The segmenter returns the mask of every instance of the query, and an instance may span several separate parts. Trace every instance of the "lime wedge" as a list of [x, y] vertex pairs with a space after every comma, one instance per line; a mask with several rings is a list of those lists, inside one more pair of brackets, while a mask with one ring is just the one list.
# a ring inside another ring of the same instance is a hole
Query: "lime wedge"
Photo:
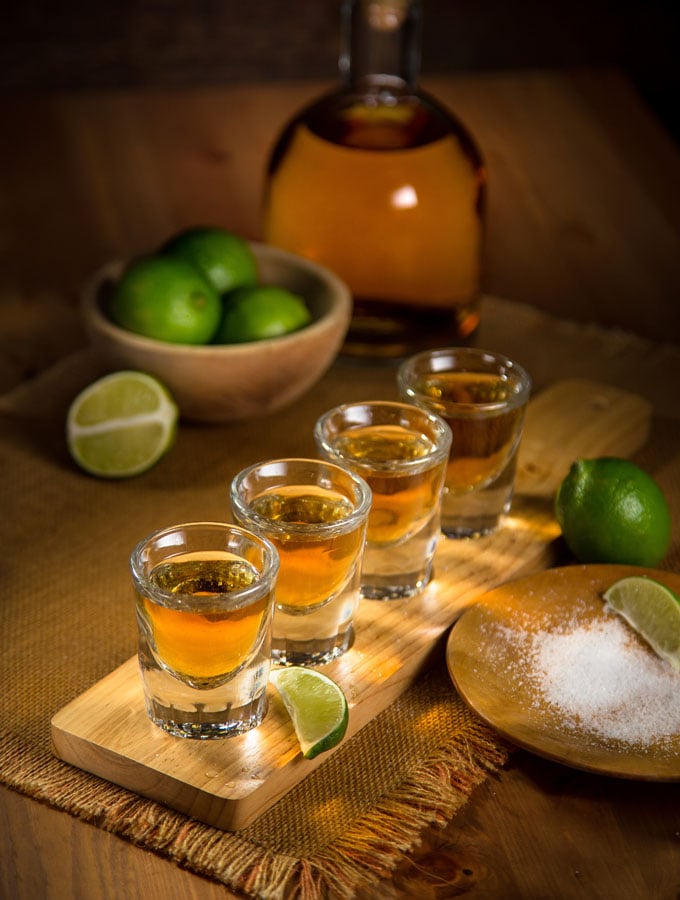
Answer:
[[94, 475], [110, 478], [124, 478], [139, 474], [149, 469], [170, 449], [175, 437], [178, 415], [178, 409], [166, 388], [157, 380], [145, 373], [133, 371], [121, 371], [103, 377], [88, 386], [73, 400], [68, 412], [66, 429], [68, 448], [75, 462], [86, 471]]
[[311, 759], [337, 745], [343, 738], [347, 728], [349, 711], [346, 698], [341, 688], [332, 680], [318, 671], [301, 667], [288, 667], [272, 670], [270, 679], [276, 688], [291, 718], [304, 758]]
[[666, 586], [648, 577], [640, 576], [632, 576], [621, 579], [610, 586], [603, 595], [604, 599], [614, 611], [624, 618], [628, 623], [652, 648], [658, 655], [680, 671], [680, 598]]

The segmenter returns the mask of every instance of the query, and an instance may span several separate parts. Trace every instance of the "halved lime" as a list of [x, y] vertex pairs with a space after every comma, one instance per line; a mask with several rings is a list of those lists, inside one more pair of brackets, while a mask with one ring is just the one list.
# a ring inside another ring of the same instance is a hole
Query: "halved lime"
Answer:
[[270, 678], [277, 690], [291, 718], [304, 758], [311, 759], [337, 745], [343, 738], [347, 729], [349, 712], [346, 697], [339, 685], [325, 675], [315, 670], [302, 667], [288, 667], [272, 670]]
[[623, 617], [628, 623], [652, 648], [656, 653], [680, 672], [680, 597], [660, 582], [646, 576], [631, 576], [619, 580], [609, 587], [603, 595], [604, 599], [614, 611]]
[[169, 450], [175, 438], [178, 415], [178, 409], [168, 391], [157, 379], [145, 373], [134, 371], [119, 371], [98, 379], [77, 395], [70, 405], [67, 418], [67, 441], [69, 450], [76, 463], [87, 472], [101, 477], [122, 478], [137, 475], [149, 469]]

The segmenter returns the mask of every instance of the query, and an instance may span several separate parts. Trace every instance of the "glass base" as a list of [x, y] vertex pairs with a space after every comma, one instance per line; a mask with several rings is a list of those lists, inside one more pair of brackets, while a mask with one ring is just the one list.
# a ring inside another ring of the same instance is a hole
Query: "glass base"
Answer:
[[242, 734], [261, 724], [267, 709], [267, 687], [270, 668], [269, 646], [262, 647], [259, 656], [216, 687], [198, 688], [191, 686], [162, 667], [142, 634], [139, 649], [140, 671], [147, 713], [152, 722], [169, 734], [180, 737], [200, 739], [223, 738]]
[[450, 493], [444, 495], [442, 505], [440, 527], [446, 538], [457, 539], [479, 538], [494, 533], [501, 525], [511, 506], [513, 491], [513, 481], [515, 464], [514, 457], [499, 478], [490, 486], [467, 494], [457, 495]]
[[280, 638], [272, 638], [272, 663], [280, 665], [313, 666], [325, 664], [345, 653], [352, 645], [354, 641], [354, 630], [351, 625], [347, 630], [340, 634], [327, 638], [308, 640], [296, 640]]
[[384, 601], [406, 599], [422, 592], [431, 579], [431, 566], [426, 572], [413, 575], [397, 575], [373, 576], [361, 585], [360, 593], [363, 598], [369, 600], [380, 600]]
[[194, 709], [178, 709], [172, 706], [166, 706], [154, 698], [147, 698], [146, 702], [147, 712], [151, 721], [169, 734], [178, 737], [204, 740], [230, 737], [246, 733], [261, 723], [267, 711], [267, 696], [264, 692], [260, 697], [245, 706], [235, 709], [231, 707], [220, 710], [210, 710], [201, 708], [201, 704], [196, 703]]
[[484, 520], [467, 520], [463, 519], [451, 525], [442, 524], [442, 531], [445, 536], [450, 539], [471, 539], [483, 537], [494, 533], [498, 528], [501, 523], [500, 517], [494, 517]]

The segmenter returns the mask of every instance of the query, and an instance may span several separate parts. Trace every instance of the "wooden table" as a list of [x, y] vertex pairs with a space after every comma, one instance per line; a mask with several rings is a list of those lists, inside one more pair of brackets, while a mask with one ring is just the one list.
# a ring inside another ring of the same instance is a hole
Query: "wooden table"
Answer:
[[[102, 261], [152, 250], [173, 231], [198, 222], [217, 222], [253, 238], [259, 237], [259, 204], [267, 150], [286, 117], [321, 87], [314, 83], [181, 91], [5, 97], [0, 101], [3, 125], [0, 162], [0, 391], [10, 390], [84, 343], [76, 308], [77, 288]], [[491, 175], [485, 288], [489, 293], [526, 302], [558, 316], [620, 328], [654, 340], [680, 342], [680, 155], [621, 75], [614, 71], [491, 73], [427, 81], [427, 86], [470, 125], [485, 151]], [[488, 781], [443, 832], [432, 830], [381, 897], [666, 897], [676, 896], [680, 883], [680, 822], [677, 787], [623, 782], [579, 773], [520, 752], [500, 778]], [[21, 897], [176, 897], [224, 900], [231, 892], [96, 828], [5, 789], [0, 789], [0, 894]]]

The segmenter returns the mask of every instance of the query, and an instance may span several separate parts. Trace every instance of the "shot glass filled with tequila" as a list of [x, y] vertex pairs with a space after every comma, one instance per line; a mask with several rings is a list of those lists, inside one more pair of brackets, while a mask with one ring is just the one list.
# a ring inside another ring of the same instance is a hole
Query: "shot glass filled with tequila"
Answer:
[[510, 508], [513, 494], [517, 452], [520, 443], [525, 410], [531, 390], [531, 379], [522, 366], [500, 354], [473, 348], [455, 347], [422, 352], [403, 362], [398, 371], [397, 379], [402, 398], [442, 417], [449, 424], [453, 436], [442, 501], [442, 530], [449, 537], [458, 538], [484, 535], [494, 531]]
[[353, 620], [359, 597], [359, 579], [371, 493], [365, 482], [350, 472], [321, 460], [303, 459], [282, 459], [258, 463], [240, 472], [231, 483], [230, 496], [234, 516], [243, 526], [267, 537], [277, 549], [281, 563], [276, 592], [276, 605], [272, 636], [272, 659], [282, 664], [313, 665], [327, 662], [345, 652], [353, 640]]
[[234, 525], [210, 522], [181, 524], [156, 532], [141, 541], [132, 552], [130, 563], [135, 593], [139, 640], [139, 661], [148, 715], [154, 723], [175, 736], [196, 738], [215, 738], [241, 734], [260, 724], [266, 712], [266, 690], [270, 668], [271, 625], [274, 606], [274, 588], [279, 566], [278, 554], [269, 541]]
[[348, 468], [365, 479], [372, 491], [373, 501], [369, 517], [361, 580], [361, 595], [371, 599], [394, 599], [408, 597], [420, 592], [431, 579], [432, 564], [439, 532], [440, 501], [451, 438], [449, 427], [438, 417], [410, 404], [377, 401], [347, 404], [331, 410], [320, 417], [315, 426], [315, 438], [319, 452], [325, 458]]

